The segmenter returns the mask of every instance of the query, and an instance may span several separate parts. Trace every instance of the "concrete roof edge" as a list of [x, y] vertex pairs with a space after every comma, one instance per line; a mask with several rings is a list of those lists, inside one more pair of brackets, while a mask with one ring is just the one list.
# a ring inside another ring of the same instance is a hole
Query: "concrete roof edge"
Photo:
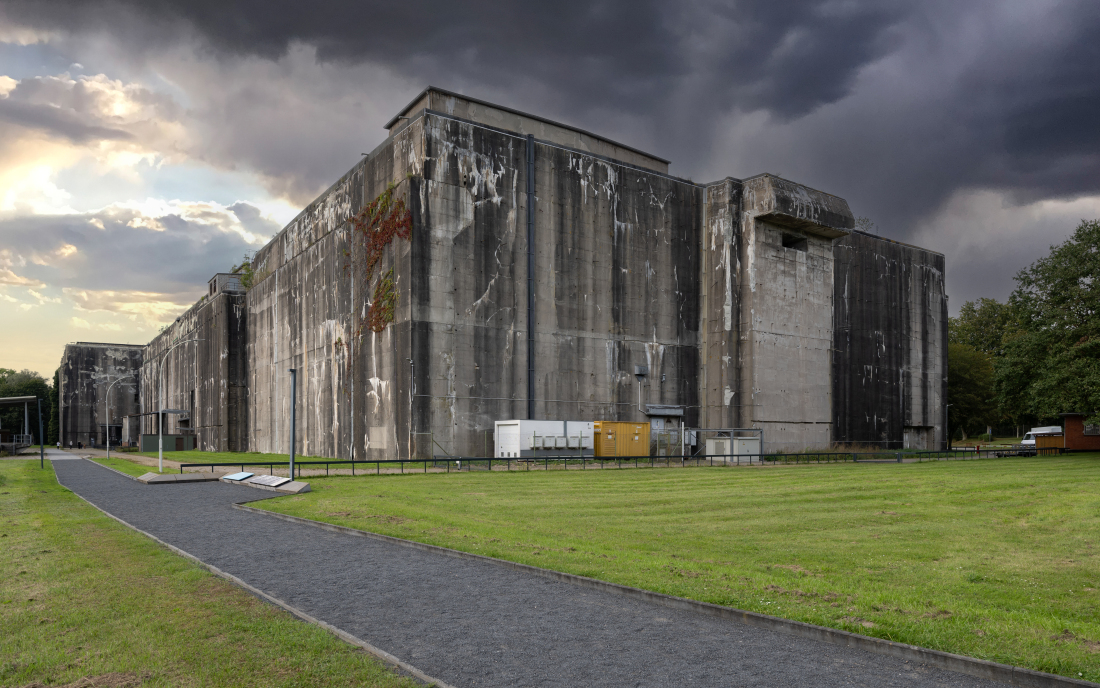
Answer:
[[[606, 161], [645, 173], [669, 179], [699, 188], [704, 188], [702, 184], [667, 173], [658, 171], [618, 159], [595, 153], [578, 149], [562, 144], [535, 138], [536, 143], [554, 147], [590, 157]], [[426, 108], [423, 112], [430, 115], [454, 120], [520, 138], [525, 138], [516, 132], [498, 127], [477, 122], [445, 113]]]
[[139, 344], [125, 344], [113, 343], [91, 342], [72, 342], [65, 345], [68, 346], [106, 346], [113, 347], [136, 348], [143, 348], [147, 345]]
[[850, 230], [850, 232], [892, 243], [904, 246], [929, 253], [935, 255], [943, 257], [945, 254], [912, 244], [900, 241], [874, 234], [855, 228]]
[[612, 140], [608, 138], [577, 127], [565, 124], [543, 117], [451, 91], [430, 85], [422, 91], [392, 119], [383, 127], [388, 130], [399, 120], [407, 115], [408, 111], [428, 93], [433, 91], [448, 96], [460, 98], [469, 102], [493, 108], [580, 133], [635, 153], [669, 165], [672, 162], [637, 148]]
[[710, 182], [702, 183], [698, 183], [699, 186], [706, 187], [716, 186], [717, 185], [726, 182], [734, 182], [742, 185], [743, 179], [735, 178], [731, 176], [726, 176], [726, 177]]
[[764, 177], [770, 177], [782, 180], [805, 188], [824, 195], [839, 199], [847, 203], [847, 200], [835, 194], [825, 192], [797, 181], [782, 177], [773, 173], [769, 173], [768, 172], [756, 174], [739, 181], [745, 182]]
[[[254, 252], [253, 261], [255, 261], [255, 256], [270, 246], [293, 225], [304, 216], [309, 208], [328, 195], [347, 177], [355, 172], [357, 168], [363, 165], [388, 142], [388, 139], [377, 146], [371, 154], [364, 156], [334, 182], [327, 187], [312, 200], [303, 206], [301, 210], [266, 242]], [[217, 273], [221, 274], [235, 274], [233, 273]]]

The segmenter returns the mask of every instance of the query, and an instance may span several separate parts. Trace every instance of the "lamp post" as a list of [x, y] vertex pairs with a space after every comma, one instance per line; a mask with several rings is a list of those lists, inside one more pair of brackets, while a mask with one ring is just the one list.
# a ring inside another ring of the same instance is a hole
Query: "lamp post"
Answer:
[[202, 339], [194, 338], [180, 341], [170, 347], [159, 356], [157, 362], [158, 404], [158, 472], [163, 473], [163, 401], [162, 397], [163, 389], [163, 362], [167, 354], [184, 343], [203, 341]]
[[949, 408], [952, 404], [945, 404], [945, 429], [947, 436], [947, 451], [951, 451], [951, 446], [952, 440], [950, 428], [949, 417]]
[[290, 436], [289, 459], [289, 471], [291, 480], [295, 480], [295, 469], [294, 465], [295, 455], [295, 446], [296, 438], [295, 434], [296, 420], [296, 377], [297, 369], [292, 369], [287, 370], [291, 375], [290, 415]]
[[[413, 457], [413, 441], [414, 437], [413, 430], [413, 412], [416, 393], [415, 388], [415, 364], [414, 360], [410, 358], [404, 359], [410, 363], [410, 374], [411, 388], [409, 406], [409, 417], [408, 421], [409, 429], [409, 444], [408, 448], [410, 461]], [[434, 447], [430, 447], [430, 450], [434, 451]]]
[[105, 426], [106, 444], [107, 458], [110, 459], [110, 442], [109, 429], [110, 425], [109, 406], [109, 396], [111, 388], [120, 381], [127, 378], [133, 378], [132, 374], [121, 376], [109, 384], [105, 396]]

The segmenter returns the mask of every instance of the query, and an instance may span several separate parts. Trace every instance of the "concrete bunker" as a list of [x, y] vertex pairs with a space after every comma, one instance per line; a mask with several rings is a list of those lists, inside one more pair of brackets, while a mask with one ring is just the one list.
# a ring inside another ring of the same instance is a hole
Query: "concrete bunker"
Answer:
[[[688, 427], [761, 429], [769, 450], [795, 450], [841, 443], [935, 447], [942, 445], [946, 367], [946, 301], [942, 255], [860, 232], [844, 199], [768, 174], [701, 184], [669, 175], [667, 161], [592, 133], [436, 88], [427, 88], [386, 125], [390, 135], [257, 252], [246, 276], [216, 275], [203, 298], [145, 347], [136, 348], [140, 401], [128, 414], [166, 407], [188, 410], [187, 418], [171, 418], [168, 432], [194, 435], [201, 450], [287, 452], [290, 419], [288, 367], [299, 369], [296, 453], [307, 456], [365, 459], [419, 454], [481, 455], [497, 421], [513, 419], [665, 423], [668, 409]], [[62, 413], [87, 408], [90, 398], [62, 399]], [[67, 350], [64, 364], [78, 371], [92, 364]]]

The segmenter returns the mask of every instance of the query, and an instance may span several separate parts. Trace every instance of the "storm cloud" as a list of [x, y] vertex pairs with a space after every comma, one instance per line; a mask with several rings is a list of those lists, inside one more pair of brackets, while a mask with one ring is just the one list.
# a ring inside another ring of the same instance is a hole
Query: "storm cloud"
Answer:
[[[870, 216], [881, 234], [946, 253], [952, 311], [968, 298], [1008, 296], [1013, 274], [1070, 233], [1080, 218], [1100, 216], [1100, 40], [1100, 3], [1090, 0], [871, 2], [856, 0], [505, 3], [428, 0], [418, 3], [113, 0], [0, 0], [0, 44], [36, 46], [34, 64], [80, 62], [91, 70], [87, 76], [7, 72], [19, 82], [0, 95], [0, 130], [22, 129], [90, 150], [123, 150], [252, 178], [273, 197], [303, 206], [383, 139], [382, 125], [428, 83], [588, 129], [671, 160], [673, 174], [702, 181], [772, 172], [842, 196], [858, 216]], [[171, 272], [63, 284], [69, 290], [184, 294], [187, 281], [206, 282], [217, 254], [254, 245], [231, 234], [199, 234], [210, 241], [187, 244], [191, 224], [176, 232], [168, 221], [158, 233], [115, 223], [116, 235], [147, 257], [178, 249], [196, 257], [190, 266]], [[36, 241], [32, 223], [55, 224], [52, 236], [112, 219], [82, 208], [69, 218], [7, 218], [0, 227], [8, 243]], [[252, 237], [270, 236], [274, 225], [253, 207], [224, 201], [217, 212], [235, 214], [234, 227], [255, 226]], [[60, 285], [55, 274], [15, 271], [22, 278]]]

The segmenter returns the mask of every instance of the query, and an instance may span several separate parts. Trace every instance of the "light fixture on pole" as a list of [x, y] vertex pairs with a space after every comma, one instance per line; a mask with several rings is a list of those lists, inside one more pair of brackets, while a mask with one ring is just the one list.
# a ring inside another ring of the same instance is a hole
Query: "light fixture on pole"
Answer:
[[133, 374], [126, 374], [128, 375], [121, 376], [109, 384], [105, 396], [105, 426], [106, 444], [107, 458], [110, 459], [110, 435], [109, 396], [111, 388], [120, 381], [127, 378], [132, 378]]
[[163, 401], [162, 397], [163, 389], [163, 362], [167, 354], [179, 346], [186, 343], [204, 341], [203, 339], [196, 338], [194, 339], [182, 340], [176, 343], [160, 354], [157, 360], [158, 406], [157, 416], [158, 438], [158, 472], [163, 473], [163, 423], [165, 410], [163, 407]]

